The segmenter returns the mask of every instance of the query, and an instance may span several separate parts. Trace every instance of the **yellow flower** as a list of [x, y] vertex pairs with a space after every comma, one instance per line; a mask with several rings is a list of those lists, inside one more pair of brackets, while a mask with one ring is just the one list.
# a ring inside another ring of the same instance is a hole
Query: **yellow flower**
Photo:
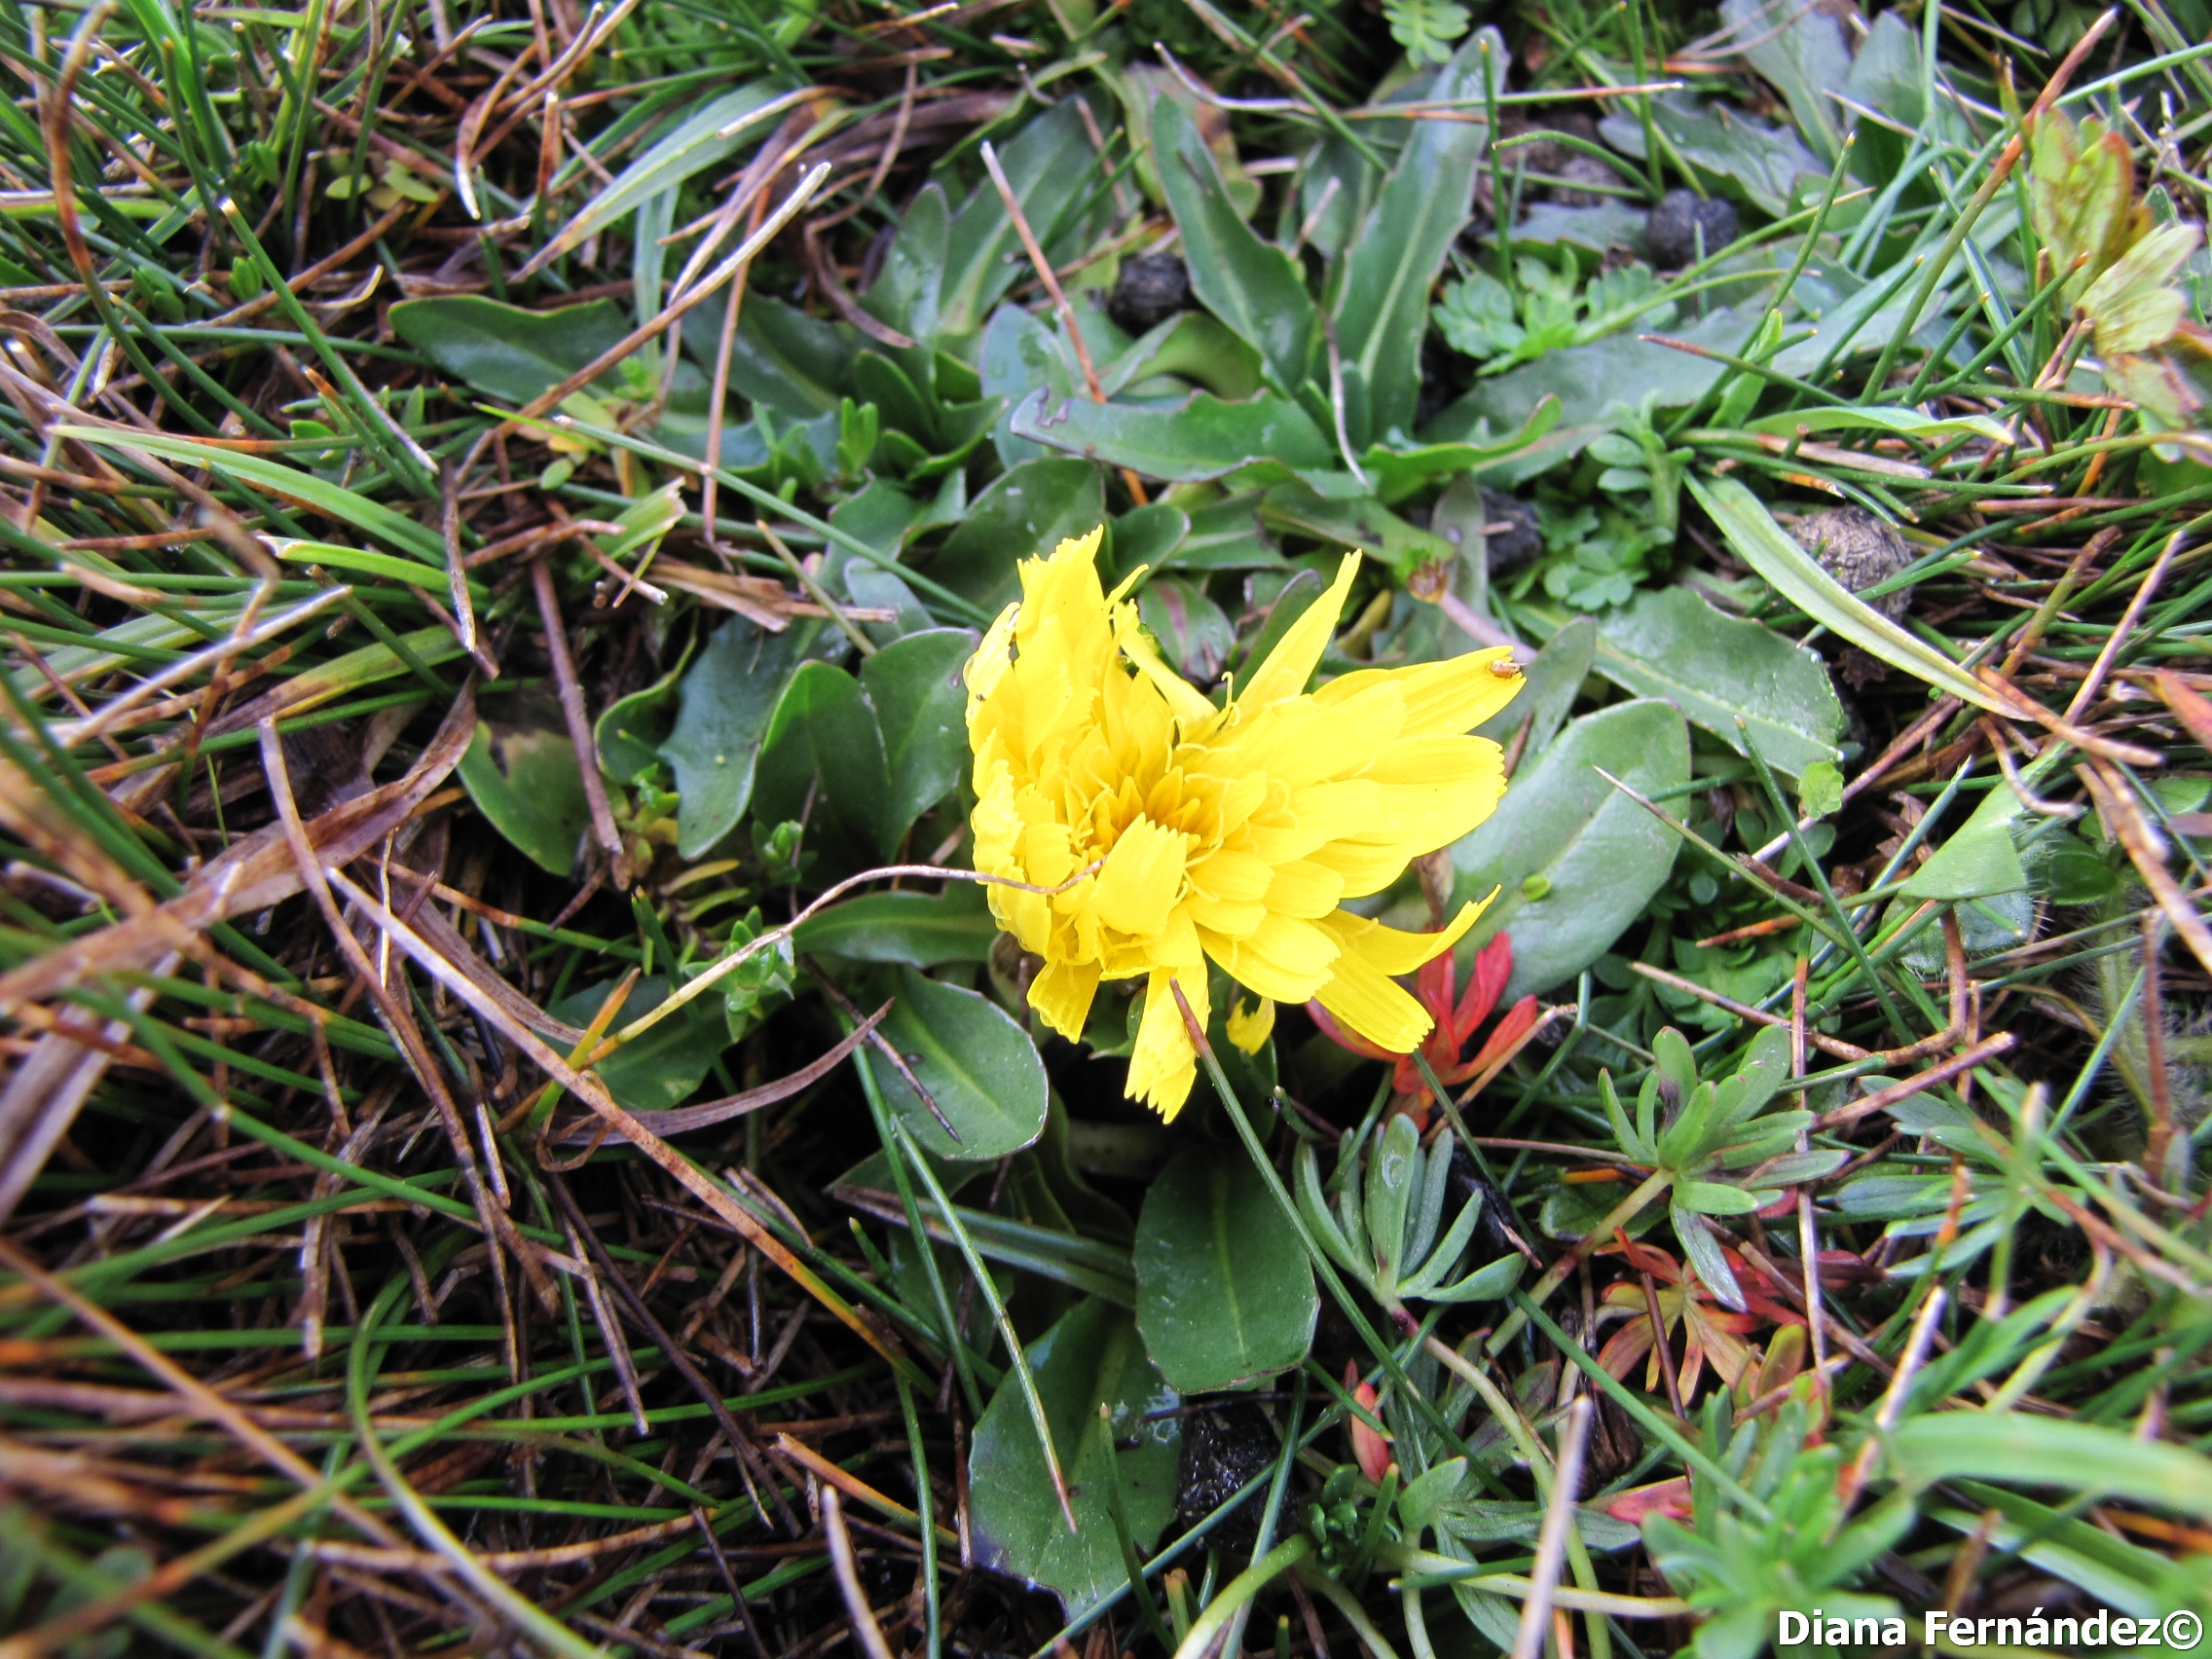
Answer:
[[1391, 1052], [1410, 1052], [1433, 1023], [1422, 1006], [1393, 981], [1456, 943], [1482, 909], [1469, 903], [1440, 933], [1407, 934], [1339, 908], [1342, 902], [1383, 891], [1416, 857], [1457, 840], [1493, 812], [1505, 788], [1498, 746], [1464, 734], [1507, 704], [1523, 682], [1502, 648], [1399, 670], [1360, 670], [1305, 692], [1346, 599], [1360, 556], [1347, 553], [1331, 591], [1300, 616], [1241, 688], [1220, 708], [1162, 663], [1123, 586], [1106, 596], [1095, 571], [1098, 531], [1021, 565], [1022, 598], [1001, 612], [965, 670], [974, 768], [976, 869], [1060, 893], [987, 889], [998, 923], [1046, 963], [1028, 993], [1032, 1008], [1053, 1031], [1078, 1039], [1101, 979], [1147, 978], [1145, 1004], [1125, 1090], [1172, 1120], [1196, 1080], [1196, 1053], [1169, 985], [1179, 985], [1201, 1025], [1208, 1017], [1207, 959], [1263, 1000], [1319, 1003], [1342, 1023]]

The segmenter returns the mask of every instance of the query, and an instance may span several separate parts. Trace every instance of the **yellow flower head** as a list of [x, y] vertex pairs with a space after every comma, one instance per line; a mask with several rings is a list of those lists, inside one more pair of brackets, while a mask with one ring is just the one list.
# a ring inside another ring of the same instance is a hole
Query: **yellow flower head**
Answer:
[[[1196, 1080], [1196, 1053], [1169, 985], [1179, 985], [1200, 1023], [1208, 1019], [1207, 958], [1262, 1000], [1319, 1003], [1342, 1023], [1394, 1053], [1411, 1051], [1433, 1023], [1419, 1003], [1392, 981], [1453, 945], [1480, 914], [1470, 903], [1441, 932], [1409, 935], [1340, 909], [1340, 903], [1384, 890], [1415, 857], [1455, 842], [1492, 814], [1505, 787], [1498, 746], [1465, 734], [1506, 705], [1523, 683], [1508, 651], [1494, 648], [1419, 667], [1347, 673], [1309, 695], [1305, 690], [1346, 600], [1360, 556], [1347, 553], [1332, 590], [1298, 618], [1237, 694], [1219, 708], [1162, 662], [1123, 587], [1106, 596], [1095, 571], [1098, 531], [1021, 565], [1022, 598], [1002, 611], [965, 670], [975, 794], [975, 865], [978, 871], [1062, 892], [1049, 895], [994, 885], [987, 890], [998, 923], [1046, 963], [1030, 989], [1030, 1005], [1053, 1031], [1078, 1039], [1100, 979], [1148, 978], [1125, 1091], [1172, 1120]], [[1235, 1020], [1238, 1036], [1257, 1028], [1258, 1014]]]

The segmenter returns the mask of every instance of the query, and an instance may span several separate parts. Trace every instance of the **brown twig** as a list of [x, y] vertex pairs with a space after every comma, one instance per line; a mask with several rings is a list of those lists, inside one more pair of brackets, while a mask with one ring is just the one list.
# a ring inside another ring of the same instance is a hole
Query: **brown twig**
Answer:
[[608, 861], [617, 886], [627, 887], [631, 878], [628, 857], [615, 823], [598, 761], [595, 739], [547, 563], [541, 556], [532, 562], [532, 579], [560, 704], [581, 780], [595, 838]]

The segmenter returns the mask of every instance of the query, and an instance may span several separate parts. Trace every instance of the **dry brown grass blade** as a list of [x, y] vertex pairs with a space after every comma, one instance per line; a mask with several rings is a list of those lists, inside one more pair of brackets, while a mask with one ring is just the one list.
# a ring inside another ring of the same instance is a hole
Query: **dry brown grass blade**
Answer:
[[559, 1309], [559, 1299], [537, 1247], [522, 1238], [476, 1160], [465, 1124], [406, 1002], [389, 987], [380, 964], [375, 964], [339, 912], [327, 881], [334, 872], [320, 866], [321, 855], [311, 845], [293, 799], [280, 743], [272, 720], [262, 726], [262, 756], [287, 851], [305, 887], [322, 914], [327, 928], [355, 975], [367, 984], [388, 1033], [435, 1109], [488, 1243], [488, 1261], [500, 1293], [499, 1307], [506, 1321], [506, 1357], [510, 1375], [520, 1377], [522, 1357], [506, 1297], [506, 1255], [517, 1258], [548, 1318]]
[[898, 1344], [837, 1294], [775, 1237], [748, 1208], [612, 1099], [597, 1076], [576, 1071], [545, 1043], [450, 967], [410, 927], [340, 872], [331, 871], [331, 883], [374, 921], [391, 942], [478, 1012], [535, 1063], [668, 1173], [870, 1346], [914, 1382], [924, 1381]]
[[[0, 1225], [10, 1218], [110, 1064], [112, 1053], [56, 1031], [42, 1036], [0, 1091]], [[120, 1045], [129, 1029], [118, 1019], [102, 1028], [102, 1039]], [[130, 992], [130, 1005], [141, 1012], [152, 1004], [154, 992], [148, 987]], [[157, 977], [166, 974], [175, 960], [172, 954], [156, 964]]]
[[[887, 1002], [825, 1053], [795, 1071], [764, 1085], [719, 1099], [663, 1111], [642, 1111], [635, 1114], [638, 1121], [662, 1137], [690, 1132], [770, 1106], [797, 1094], [829, 1075], [862, 1044], [870, 1040], [894, 1004]], [[571, 1145], [593, 1137], [594, 1131], [581, 1121], [559, 1136]], [[600, 1138], [613, 1143], [623, 1139], [619, 1132], [600, 1130]]]
[[193, 1376], [120, 1320], [46, 1272], [6, 1239], [0, 1237], [0, 1265], [19, 1276], [30, 1289], [63, 1307], [90, 1329], [113, 1342], [124, 1356], [162, 1382], [196, 1416], [218, 1424], [251, 1454], [304, 1489], [323, 1493], [332, 1508], [366, 1536], [386, 1544], [397, 1544], [399, 1538], [384, 1522], [341, 1493], [329, 1491], [321, 1474], [280, 1440], [253, 1420], [246, 1412]]
[[2119, 840], [2136, 870], [2177, 932], [2205, 970], [2212, 974], [2212, 928], [2208, 928], [2197, 908], [2167, 870], [2157, 837], [2133, 799], [2127, 782], [2108, 766], [2094, 763], [2074, 769], [2090, 793], [2107, 830]]
[[[510, 1014], [548, 1037], [572, 1045], [582, 1038], [584, 1030], [559, 1020], [522, 995], [470, 947], [461, 934], [431, 903], [424, 903], [412, 912], [412, 923], [448, 961], [487, 993], [501, 1002]], [[430, 879], [395, 864], [391, 874], [419, 887]]]
[[[178, 896], [158, 905], [139, 903], [140, 914], [42, 955], [0, 977], [0, 1015], [14, 1015], [22, 1005], [55, 997], [88, 977], [139, 970], [172, 950], [193, 948], [200, 931], [239, 915], [264, 909], [301, 892], [302, 879], [280, 825], [237, 839], [228, 850], [205, 866]], [[464, 755], [476, 727], [473, 689], [464, 689], [416, 764], [402, 778], [323, 812], [302, 827], [309, 843], [325, 863], [345, 864], [364, 853], [408, 817], [440, 786]], [[5, 799], [4, 780], [0, 780], [0, 803]]]

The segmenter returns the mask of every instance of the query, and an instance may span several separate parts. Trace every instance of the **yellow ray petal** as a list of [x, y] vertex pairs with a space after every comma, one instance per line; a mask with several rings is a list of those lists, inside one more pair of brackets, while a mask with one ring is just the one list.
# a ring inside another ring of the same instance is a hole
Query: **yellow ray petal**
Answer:
[[1100, 977], [1097, 964], [1062, 960], [1049, 963], [1033, 981], [1027, 997], [1030, 1005], [1049, 1027], [1073, 1042], [1081, 1038]]
[[1097, 912], [1105, 924], [1138, 939], [1153, 939], [1165, 931], [1169, 913], [1182, 893], [1188, 836], [1140, 817], [1122, 833], [1097, 879]]
[[1233, 1007], [1226, 1022], [1227, 1033], [1231, 1041], [1245, 1053], [1254, 1054], [1265, 1045], [1273, 1029], [1276, 1005], [1270, 999], [1261, 998], [1249, 1009], [1240, 997], [1233, 1000]]
[[1136, 605], [1125, 603], [1114, 608], [1115, 641], [1125, 657], [1160, 691], [1178, 719], [1183, 722], [1187, 733], [1216, 717], [1219, 712], [1204, 695], [1174, 672], [1160, 656], [1156, 643], [1141, 627]]
[[1418, 933], [1396, 929], [1342, 910], [1315, 924], [1334, 935], [1345, 954], [1355, 955], [1385, 977], [1410, 974], [1458, 941], [1495, 897], [1495, 890], [1479, 903], [1467, 903], [1442, 931]]
[[1340, 677], [1314, 693], [1314, 702], [1333, 707], [1383, 680], [1397, 683], [1406, 699], [1406, 735], [1459, 734], [1485, 722], [1513, 700], [1526, 682], [1518, 669], [1508, 675], [1497, 674], [1494, 664], [1511, 661], [1512, 647], [1486, 648], [1441, 662], [1394, 670], [1369, 670]]
[[1302, 859], [1276, 867], [1267, 897], [1267, 907], [1290, 916], [1313, 920], [1332, 914], [1342, 898], [1344, 882], [1340, 874], [1320, 864]]
[[1239, 692], [1237, 702], [1248, 707], [1261, 707], [1296, 696], [1304, 690], [1327, 645], [1348, 595], [1358, 568], [1359, 553], [1346, 552], [1333, 586], [1295, 620]]
[[1201, 1028], [1209, 1016], [1206, 974], [1202, 966], [1176, 975], [1162, 969], [1153, 971], [1148, 979], [1145, 1006], [1130, 1059], [1125, 1095], [1138, 1099], [1171, 1123], [1186, 1101], [1196, 1077], [1196, 1051], [1170, 986], [1178, 981]]
[[991, 625], [978, 647], [964, 666], [963, 677], [967, 688], [966, 719], [973, 738], [980, 709], [1012, 665], [1011, 649], [1020, 602], [1011, 602], [1003, 608]]
[[1331, 978], [1315, 992], [1314, 997], [1330, 1014], [1358, 1034], [1392, 1053], [1410, 1053], [1432, 1027], [1433, 1019], [1419, 1002], [1356, 952], [1346, 951], [1337, 959]]

